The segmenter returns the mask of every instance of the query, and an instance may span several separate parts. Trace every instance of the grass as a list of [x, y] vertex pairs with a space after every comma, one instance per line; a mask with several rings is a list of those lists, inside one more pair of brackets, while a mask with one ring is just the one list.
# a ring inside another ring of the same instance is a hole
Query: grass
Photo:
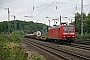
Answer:
[[44, 57], [37, 52], [33, 51], [28, 51], [28, 59], [26, 60], [46, 60]]

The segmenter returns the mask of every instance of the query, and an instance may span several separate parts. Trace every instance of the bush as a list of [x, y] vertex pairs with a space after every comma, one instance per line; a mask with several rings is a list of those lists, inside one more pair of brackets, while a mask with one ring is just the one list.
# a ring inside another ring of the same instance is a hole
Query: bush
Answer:
[[27, 60], [25, 56], [25, 52], [18, 47], [16, 46], [12, 48], [4, 46], [2, 47], [0, 47], [1, 48], [3, 49], [0, 49], [0, 53], [1, 51], [0, 55], [0, 59], [3, 60]]
[[25, 51], [21, 49], [18, 43], [14, 43], [10, 41], [12, 41], [16, 42], [20, 41], [20, 35], [19, 37], [16, 33], [15, 35], [9, 34], [11, 35], [7, 34], [0, 34], [0, 60], [27, 60], [27, 58], [25, 56]]
[[83, 35], [77, 33], [76, 36], [77, 39], [90, 39], [90, 33], [86, 34], [88, 33], [84, 33]]

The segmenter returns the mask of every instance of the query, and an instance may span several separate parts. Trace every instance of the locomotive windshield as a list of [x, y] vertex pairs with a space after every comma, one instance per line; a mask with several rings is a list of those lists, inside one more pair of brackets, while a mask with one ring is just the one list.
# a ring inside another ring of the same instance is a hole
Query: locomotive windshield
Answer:
[[63, 30], [66, 31], [74, 31], [74, 27], [70, 26], [63, 26]]

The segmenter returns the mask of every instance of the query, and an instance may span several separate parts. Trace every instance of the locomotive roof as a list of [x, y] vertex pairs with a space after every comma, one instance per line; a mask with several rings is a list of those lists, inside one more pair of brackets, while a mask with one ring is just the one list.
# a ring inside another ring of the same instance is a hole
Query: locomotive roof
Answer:
[[60, 25], [63, 26], [74, 26], [72, 25]]
[[55, 25], [51, 27], [49, 27], [49, 29], [56, 28], [63, 26], [74, 26], [72, 25]]

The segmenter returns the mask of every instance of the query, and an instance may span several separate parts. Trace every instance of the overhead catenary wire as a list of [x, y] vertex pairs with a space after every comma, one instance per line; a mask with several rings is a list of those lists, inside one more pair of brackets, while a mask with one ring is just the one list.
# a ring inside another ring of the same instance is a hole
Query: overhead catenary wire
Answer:
[[32, 13], [34, 12], [34, 0], [33, 1], [33, 3], [31, 15], [32, 17]]
[[35, 9], [35, 7], [39, 6], [37, 5], [40, 4], [42, 0], [38, 1], [40, 2], [35, 6], [34, 5], [34, 0], [33, 1], [33, 10], [31, 12], [31, 17]]
[[[55, 3], [60, 3], [66, 5], [66, 4], [71, 5], [76, 5], [75, 11], [73, 11], [67, 14], [68, 15], [82, 8], [76, 8], [78, 7], [76, 6], [80, 4], [74, 4], [68, 3], [72, 1], [72, 0], [67, 3], [61, 2], [57, 2]], [[83, 7], [83, 8], [87, 6], [90, 6], [88, 5], [90, 4], [86, 5]], [[61, 6], [61, 5], [60, 4], [60, 6]], [[57, 9], [57, 6], [56, 7]]]
[[[71, 6], [75, 5], [74, 6], [76, 5], [75, 11], [77, 11], [77, 6], [82, 6], [80, 4], [70, 3], [72, 0], [66, 3], [64, 2], [57, 2], [55, 3], [60, 3], [66, 5], [66, 4], [69, 5], [73, 5]], [[65, 8], [61, 10], [67, 9]], [[61, 6], [61, 5], [60, 4], [60, 6]], [[56, 7], [57, 9], [57, 6]]]
[[[70, 3], [70, 5], [73, 5], [73, 3]], [[34, 8], [37, 7], [34, 5]], [[36, 9], [34, 9], [34, 13]], [[66, 2], [66, 3], [69, 4], [69, 3]], [[57, 6], [57, 9], [58, 9], [58, 6]], [[64, 15], [67, 15], [68, 13]], [[36, 18], [38, 15], [36, 14], [37, 15]], [[51, 1], [54, 1], [54, 0]], [[61, 2], [64, 3], [64, 2]], [[63, 5], [63, 4], [60, 4]], [[31, 12], [32, 10], [31, 11], [29, 10]], [[46, 10], [43, 10], [46, 11]], [[69, 11], [72, 12], [72, 11]], [[41, 13], [39, 14], [40, 15]], [[38, 2], [40, 2], [38, 1]], [[78, 10], [78, 8], [77, 9]], [[61, 9], [61, 10], [63, 10]], [[42, 10], [40, 12], [42, 11]], [[57, 10], [57, 11], [59, 11]], [[48, 0], [47, 0], [48, 1]], [[59, 2], [59, 1], [58, 2]], [[34, 4], [35, 4], [35, 3]], [[39, 3], [38, 3], [39, 4]], [[15, 4], [14, 4], [15, 5]], [[64, 4], [65, 5], [65, 4]], [[24, 11], [24, 10], [23, 10]], [[38, 12], [39, 13], [39, 12]], [[34, 16], [35, 17], [35, 16]], [[41, 17], [40, 18], [41, 18]]]
[[[56, 0], [54, 1], [49, 5], [48, 6], [48, 7], [47, 7], [35, 16], [33, 19], [35, 18], [48, 8], [50, 6], [55, 2], [56, 2]], [[68, 2], [63, 4], [70, 4], [70, 3], [69, 2], [73, 1], [71, 0]], [[71, 4], [72, 5], [78, 5], [76, 4]], [[56, 5], [56, 9], [57, 11], [57, 7]]]
[[44, 9], [33, 18], [33, 19], [39, 15], [48, 8], [53, 4], [56, 0], [54, 1], [50, 4]]
[[[44, 9], [33, 18], [33, 19], [39, 15], [44, 11], [55, 2], [57, 3], [56, 0], [54, 1]], [[63, 4], [69, 4], [69, 2], [73, 1], [71, 0], [68, 2]], [[73, 4], [71, 5], [75, 5], [77, 4]], [[56, 8], [57, 10], [57, 5]], [[62, 1], [61, 3], [63, 3]], [[40, 2], [41, 2], [41, 1], [40, 0]]]
[[[75, 10], [71, 12], [66, 15], [63, 16], [65, 16], [69, 15], [75, 12], [76, 10]], [[90, 5], [90, 4], [88, 4], [84, 6], [82, 7], [84, 8]], [[78, 8], [77, 10], [78, 10], [82, 8]]]
[[56, 2], [58, 3], [65, 4], [71, 5], [75, 5], [77, 4], [66, 3], [60, 2]]
[[38, 6], [41, 2], [43, 0], [40, 0], [38, 4], [35, 6], [38, 7]]

